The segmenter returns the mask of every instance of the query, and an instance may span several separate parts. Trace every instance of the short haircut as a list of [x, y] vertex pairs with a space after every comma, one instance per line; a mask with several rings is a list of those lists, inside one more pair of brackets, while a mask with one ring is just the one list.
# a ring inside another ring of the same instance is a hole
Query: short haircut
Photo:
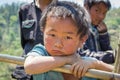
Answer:
[[77, 34], [81, 36], [79, 37], [82, 38], [84, 36], [89, 34], [89, 30], [90, 24], [91, 22], [90, 17], [86, 10], [82, 7], [79, 7], [81, 6], [73, 2], [64, 1], [61, 1], [57, 2], [57, 3], [50, 6], [43, 12], [40, 22], [40, 26], [42, 27], [39, 27], [43, 30], [44, 30], [46, 23], [46, 22], [48, 15], [51, 17], [59, 17], [57, 18], [61, 17], [59, 18], [64, 18], [64, 19], [68, 17], [69, 17], [75, 22], [76, 26], [78, 29], [78, 30]]
[[84, 5], [88, 5], [89, 9], [96, 4], [103, 2], [107, 7], [109, 11], [110, 7], [111, 9], [111, 4], [109, 0], [84, 0]]

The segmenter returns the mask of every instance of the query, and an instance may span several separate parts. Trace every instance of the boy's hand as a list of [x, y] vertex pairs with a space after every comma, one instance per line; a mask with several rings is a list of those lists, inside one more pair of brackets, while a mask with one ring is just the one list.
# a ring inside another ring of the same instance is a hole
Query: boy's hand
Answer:
[[76, 62], [76, 63], [71, 66], [71, 70], [74, 76], [79, 78], [84, 76], [85, 74], [88, 70], [88, 69], [93, 68], [94, 70], [97, 60], [95, 59], [90, 58], [87, 58], [83, 59], [79, 61]]
[[103, 22], [101, 22], [97, 27], [99, 33], [103, 33], [107, 32], [107, 27], [105, 23]]

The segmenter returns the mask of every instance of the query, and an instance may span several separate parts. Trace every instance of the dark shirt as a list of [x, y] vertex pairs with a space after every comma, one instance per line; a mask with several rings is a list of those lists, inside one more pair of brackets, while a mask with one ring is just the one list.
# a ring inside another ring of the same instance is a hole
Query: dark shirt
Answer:
[[26, 4], [20, 7], [19, 14], [20, 29], [21, 35], [21, 43], [22, 47], [24, 50], [24, 54], [26, 55], [34, 46], [35, 45], [39, 43], [43, 44], [43, 39], [42, 32], [40, 30], [39, 21], [41, 17], [42, 11], [38, 8], [36, 7], [34, 3], [29, 3], [31, 4]]
[[83, 48], [84, 49], [80, 49], [79, 53], [81, 56], [85, 56], [94, 57], [98, 59], [99, 60], [103, 61], [103, 62], [111, 64], [114, 63], [115, 59], [114, 61], [114, 52], [111, 47], [110, 44], [109, 34], [107, 32], [102, 34], [98, 33], [97, 29], [95, 29], [97, 28], [92, 26], [91, 30], [89, 31], [91, 32]]

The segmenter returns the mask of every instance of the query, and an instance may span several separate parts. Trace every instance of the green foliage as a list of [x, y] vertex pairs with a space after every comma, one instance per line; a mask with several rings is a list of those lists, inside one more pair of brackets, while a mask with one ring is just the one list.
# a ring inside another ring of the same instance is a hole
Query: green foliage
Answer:
[[105, 21], [108, 27], [108, 30], [110, 34], [111, 38], [111, 44], [114, 49], [118, 48], [117, 47], [118, 41], [117, 41], [120, 36], [120, 15], [119, 17], [120, 12], [120, 8], [113, 8], [115, 9], [111, 9], [108, 13], [106, 17]]
[[[18, 11], [20, 4], [16, 3], [12, 3], [11, 5], [5, 4], [4, 6], [0, 6], [0, 54], [6, 54], [18, 56], [21, 56], [22, 52], [22, 50], [20, 42], [20, 37], [18, 17]], [[0, 80], [12, 80], [11, 76], [10, 76], [14, 69], [15, 69], [15, 65], [7, 63], [0, 62], [0, 65], [3, 65], [1, 66], [0, 67]]]

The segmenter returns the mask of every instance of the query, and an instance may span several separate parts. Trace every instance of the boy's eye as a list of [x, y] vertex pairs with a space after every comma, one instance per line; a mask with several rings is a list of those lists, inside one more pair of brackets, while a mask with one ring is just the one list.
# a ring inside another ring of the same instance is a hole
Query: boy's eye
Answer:
[[99, 12], [99, 10], [97, 9], [94, 11]]
[[68, 36], [66, 36], [65, 39], [72, 39], [72, 37]]
[[48, 34], [50, 35], [48, 36], [55, 37], [55, 34]]

